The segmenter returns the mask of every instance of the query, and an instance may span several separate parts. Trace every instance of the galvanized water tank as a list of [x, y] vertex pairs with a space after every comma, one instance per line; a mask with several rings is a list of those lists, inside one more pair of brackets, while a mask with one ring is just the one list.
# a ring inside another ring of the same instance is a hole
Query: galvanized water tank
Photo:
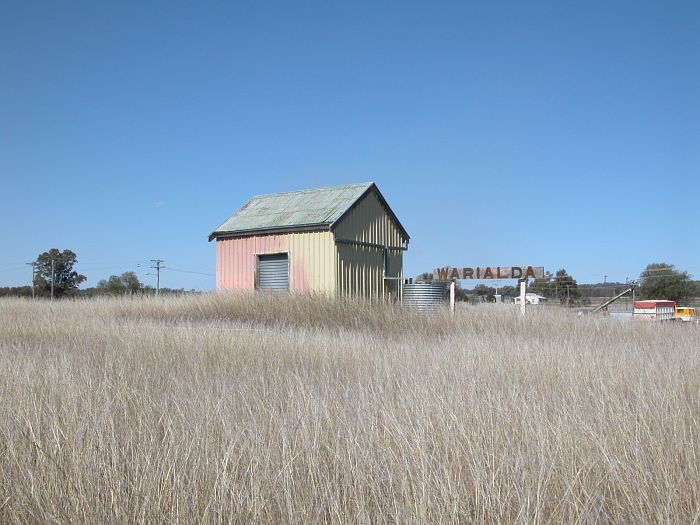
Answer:
[[441, 282], [419, 282], [421, 283], [403, 284], [402, 306], [408, 309], [424, 312], [434, 312], [448, 307], [449, 301], [449, 283]]

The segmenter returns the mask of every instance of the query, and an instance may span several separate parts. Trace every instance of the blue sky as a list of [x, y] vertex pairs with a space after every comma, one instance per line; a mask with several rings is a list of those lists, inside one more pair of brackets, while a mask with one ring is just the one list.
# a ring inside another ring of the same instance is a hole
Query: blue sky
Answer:
[[162, 286], [207, 289], [214, 287], [215, 249], [206, 236], [254, 195], [374, 180], [411, 236], [404, 272], [413, 276], [438, 266], [541, 265], [552, 271], [565, 267], [580, 283], [632, 279], [650, 262], [668, 262], [700, 279], [700, 255], [697, 205], [700, 189], [700, 5], [696, 2], [316, 2], [55, 2], [5, 1], [0, 7], [0, 176], [4, 190], [0, 218], [0, 286], [29, 284], [30, 269], [24, 264], [51, 247], [75, 251], [89, 287], [110, 275], [133, 269], [150, 285], [155, 279], [147, 269], [150, 258], [165, 259]]

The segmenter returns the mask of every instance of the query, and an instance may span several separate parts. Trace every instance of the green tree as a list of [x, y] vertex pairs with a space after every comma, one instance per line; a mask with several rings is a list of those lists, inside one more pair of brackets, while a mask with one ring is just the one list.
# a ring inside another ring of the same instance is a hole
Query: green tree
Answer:
[[106, 280], [102, 280], [98, 282], [97, 288], [100, 293], [105, 293], [113, 295], [118, 295], [138, 293], [143, 291], [144, 287], [134, 272], [128, 271], [119, 276], [113, 275]]
[[481, 283], [475, 286], [473, 292], [476, 296], [480, 298], [480, 301], [495, 302], [495, 288]]
[[36, 288], [39, 294], [46, 296], [50, 295], [53, 281], [54, 296], [57, 297], [73, 293], [87, 278], [73, 270], [73, 267], [77, 261], [77, 257], [75, 253], [67, 249], [62, 252], [55, 248], [52, 249], [39, 255], [36, 261], [36, 272], [34, 282]]
[[530, 292], [549, 298], [555, 296], [555, 287], [553, 281], [553, 277], [550, 272], [546, 272], [542, 278], [535, 278], [532, 284], [528, 287]]
[[508, 285], [498, 287], [498, 291], [502, 296], [507, 297], [515, 297], [519, 295], [519, 290], [518, 286]]
[[455, 300], [463, 302], [468, 301], [468, 295], [467, 290], [464, 289], [461, 285], [459, 280], [457, 280], [455, 284], [456, 284], [455, 291]]
[[570, 303], [578, 303], [581, 298], [581, 293], [575, 279], [567, 273], [565, 269], [559, 269], [554, 276], [549, 272], [545, 273], [544, 277], [534, 279], [533, 284], [528, 287], [529, 291], [548, 298], [558, 298], [562, 304], [567, 304], [567, 296]]
[[567, 273], [565, 269], [561, 269], [556, 272], [554, 284], [555, 286], [555, 293], [559, 297], [561, 304], [565, 304], [578, 303], [581, 297], [581, 293], [575, 279]]
[[681, 303], [687, 302], [692, 296], [694, 292], [695, 286], [688, 273], [679, 271], [675, 269], [674, 265], [663, 263], [653, 263], [648, 265], [641, 275], [641, 279], [639, 290], [641, 298], [646, 299], [664, 299], [671, 300]]

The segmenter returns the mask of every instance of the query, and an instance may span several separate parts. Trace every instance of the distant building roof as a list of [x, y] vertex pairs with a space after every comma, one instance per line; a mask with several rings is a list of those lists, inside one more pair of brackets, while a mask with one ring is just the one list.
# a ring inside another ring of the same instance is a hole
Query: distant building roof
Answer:
[[256, 196], [208, 236], [210, 241], [218, 237], [236, 236], [259, 233], [269, 233], [285, 231], [332, 229], [350, 210], [353, 206], [369, 192], [374, 191], [389, 215], [408, 241], [409, 236], [394, 214], [373, 182]]
[[546, 301], [547, 297], [535, 293], [531, 293], [527, 292], [526, 294], [526, 298], [532, 298], [545, 299]]
[[677, 302], [669, 300], [638, 300], [640, 301], [635, 301], [634, 306], [638, 308], [645, 308], [666, 307], [675, 306]]

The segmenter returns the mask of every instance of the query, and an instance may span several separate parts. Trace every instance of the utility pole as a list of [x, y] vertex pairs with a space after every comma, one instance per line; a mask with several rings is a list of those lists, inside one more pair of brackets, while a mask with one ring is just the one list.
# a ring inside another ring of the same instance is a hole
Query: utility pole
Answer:
[[606, 290], [607, 275], [604, 275], [603, 291], [604, 295], [604, 301], [608, 300], [607, 299], [607, 288]]
[[570, 285], [568, 284], [566, 284], [567, 296], [566, 303], [568, 308], [570, 305], [570, 294], [569, 289], [570, 291]]
[[35, 297], [35, 268], [36, 262], [29, 262], [31, 263], [26, 263], [27, 265], [31, 265], [32, 269], [32, 278], [31, 282], [32, 296], [33, 300]]
[[160, 272], [161, 268], [165, 268], [162, 266], [163, 260], [158, 259], [151, 260], [151, 261], [154, 265], [150, 267], [156, 270], [157, 282], [156, 291], [156, 295], [159, 295], [160, 281]]
[[55, 270], [55, 261], [52, 257], [51, 262], [51, 299], [53, 302], [54, 296], [54, 290]]

